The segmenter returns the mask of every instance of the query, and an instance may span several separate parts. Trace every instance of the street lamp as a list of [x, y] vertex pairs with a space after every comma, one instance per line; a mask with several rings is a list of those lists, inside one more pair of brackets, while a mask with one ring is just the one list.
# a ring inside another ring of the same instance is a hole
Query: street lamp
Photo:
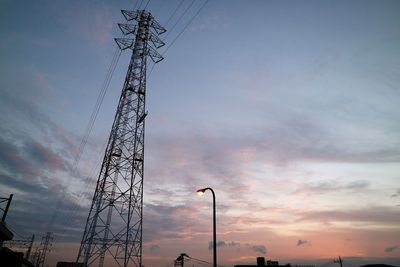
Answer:
[[212, 192], [213, 198], [213, 267], [217, 267], [217, 250], [216, 245], [217, 247], [216, 236], [216, 207], [215, 194], [212, 188], [208, 187], [206, 188], [200, 189], [196, 191], [198, 195], [202, 196], [205, 192], [206, 190], [210, 190]]

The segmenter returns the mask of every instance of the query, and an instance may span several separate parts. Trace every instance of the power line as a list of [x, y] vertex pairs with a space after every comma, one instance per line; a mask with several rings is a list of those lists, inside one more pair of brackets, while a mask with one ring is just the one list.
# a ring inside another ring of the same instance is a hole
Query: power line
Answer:
[[140, 0], [137, 0], [135, 3], [134, 7], [133, 8], [135, 11], [137, 4], [138, 4]]
[[144, 8], [142, 9], [146, 10], [147, 7], [150, 2], [150, 0], [148, 0]]
[[[192, 260], [194, 260], [200, 262], [204, 264], [212, 265], [212, 263], [207, 261], [191, 257], [191, 256], [186, 255], [186, 257], [187, 257]], [[217, 266], [221, 267], [225, 267], [227, 266], [219, 265], [219, 264]]]
[[9, 224], [7, 224], [7, 228], [8, 228], [15, 234], [20, 238], [25, 239], [27, 238], [21, 235], [14, 229], [13, 230], [13, 226], [12, 228]]
[[[106, 140], [103, 145], [100, 153], [98, 153], [98, 156], [91, 170], [87, 176], [86, 176], [84, 188], [93, 188], [93, 186], [96, 182], [97, 180], [97, 176], [98, 168], [101, 162], [102, 162], [101, 159], [104, 155], [103, 154], [106, 148], [108, 142], [107, 141], [109, 140]], [[87, 192], [86, 191], [82, 191], [82, 192], [78, 197], [77, 201], [74, 202], [67, 213], [67, 214], [71, 214], [71, 216], [65, 217], [69, 219], [62, 221], [65, 222], [69, 222], [74, 221], [77, 217], [78, 212], [77, 208], [81, 202], [83, 199], [84, 201]]]
[[168, 37], [175, 28], [180, 21], [185, 15], [188, 11], [193, 5], [196, 0], [192, 0], [192, 1], [187, 7], [175, 23], [167, 33], [164, 37], [164, 40]]
[[173, 12], [168, 19], [166, 23], [164, 23], [165, 27], [167, 27], [167, 26], [171, 20], [172, 18], [176, 13], [185, 0], [181, 0], [181, 1], [177, 6]]
[[141, 7], [144, 0], [141, 0], [141, 1], [137, 9], [141, 9], [139, 8]]
[[[78, 148], [78, 152], [73, 164], [72, 171], [73, 175], [78, 175], [78, 170], [77, 172], [79, 162], [82, 156], [97, 117], [105, 96], [107, 92], [113, 75], [121, 54], [121, 50], [117, 48], [113, 57], [107, 72], [106, 77], [102, 85], [94, 107], [90, 118], [86, 128], [85, 133]], [[65, 187], [63, 188], [60, 199], [57, 203], [55, 210], [47, 227], [51, 227], [57, 217], [62, 204], [65, 197], [65, 189], [69, 186], [71, 179], [69, 179]], [[89, 179], [86, 179], [84, 183], [87, 185]], [[74, 209], [73, 212], [77, 212]]]
[[199, 14], [209, 1], [210, 0], [206, 0], [203, 4], [198, 10], [195, 14], [189, 21], [181, 31], [173, 40], [167, 47], [162, 54], [162, 56], [165, 55], [165, 54], [169, 49], [183, 33], [192, 22]]
[[74, 169], [76, 170], [83, 153], [88, 140], [95, 122], [101, 106], [107, 91], [113, 74], [117, 63], [119, 59], [121, 52], [120, 50], [116, 50], [115, 52], [107, 74], [106, 78], [103, 83], [102, 87], [95, 104], [94, 109], [92, 113], [83, 138], [79, 147], [78, 154], [79, 155], [75, 158], [74, 165]]
[[[184, 32], [193, 21], [200, 13], [204, 8], [209, 1], [210, 0], [206, 0], [193, 16], [179, 33], [167, 47], [161, 55], [164, 56], [171, 47]], [[150, 77], [151, 73], [152, 73], [155, 66], [155, 64], [153, 64], [149, 72], [148, 77]], [[191, 4], [194, 2], [193, 0]], [[165, 41], [165, 40], [166, 39], [162, 40]], [[185, 11], [187, 11], [186, 9]]]
[[113, 74], [117, 63], [119, 59], [121, 52], [119, 49], [116, 49], [112, 60], [106, 75], [106, 77], [102, 85], [93, 110], [87, 126], [85, 132], [85, 133], [78, 148], [78, 152], [77, 156], [74, 161], [74, 165], [75, 171], [78, 164], [80, 160], [92, 129], [103, 101], [107, 91]]
[[202, 265], [212, 266], [213, 264], [212, 263], [200, 261], [192, 259], [187, 259], [187, 262], [191, 261]]
[[[167, 26], [172, 19], [175, 15], [184, 2], [186, 0], [181, 0], [181, 1], [176, 7], [172, 13], [167, 20], [164, 24], [166, 28]], [[173, 27], [169, 30], [168, 31], [167, 35], [163, 39], [164, 42], [166, 38], [171, 32], [172, 32], [177, 23], [175, 23]], [[155, 66], [155, 63], [153, 63], [153, 64], [148, 75], [147, 74], [147, 78], [149, 78]], [[187, 11], [187, 9], [179, 19], [178, 17], [178, 21], [180, 20]], [[193, 2], [189, 5], [191, 6], [193, 3]]]
[[[97, 176], [97, 174], [96, 173], [101, 162], [101, 158], [104, 157], [103, 152], [106, 148], [108, 142], [107, 138], [101, 148], [100, 153], [98, 153], [98, 156], [89, 173], [86, 177], [83, 188], [93, 188], [93, 184], [95, 184]], [[80, 195], [78, 197], [75, 202], [73, 202], [71, 206], [67, 208], [67, 210], [63, 217], [65, 218], [61, 221], [64, 223], [73, 221], [77, 218], [78, 210], [79, 209], [77, 209], [79, 205], [85, 197], [87, 192], [86, 191], [82, 191]], [[66, 215], [71, 215], [69, 216]]]

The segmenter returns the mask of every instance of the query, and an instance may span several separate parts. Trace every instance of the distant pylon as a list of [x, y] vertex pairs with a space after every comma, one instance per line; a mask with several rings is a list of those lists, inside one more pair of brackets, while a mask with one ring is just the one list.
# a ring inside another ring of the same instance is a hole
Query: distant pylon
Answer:
[[340, 265], [340, 267], [343, 267], [343, 261], [341, 257], [339, 256], [337, 260], [335, 258], [334, 263], [339, 263]]
[[119, 101], [100, 172], [77, 258], [77, 262], [83, 262], [85, 266], [129, 266], [142, 267], [142, 231], [143, 197], [144, 157], [144, 141], [145, 119], [147, 115], [145, 108], [146, 86], [146, 69], [148, 55], [155, 64], [164, 58], [155, 50], [165, 44], [157, 37], [166, 30], [156, 21], [150, 13], [144, 10], [130, 11], [122, 10], [123, 15], [127, 21], [136, 21], [138, 25], [128, 24], [117, 24], [125, 36], [134, 35], [134, 38], [119, 38], [115, 40], [121, 50], [132, 49], [132, 55]]
[[40, 248], [36, 247], [34, 252], [32, 254], [30, 259], [32, 263], [33, 263], [35, 267], [37, 267], [37, 263], [39, 254], [39, 249]]
[[49, 252], [51, 248], [52, 244], [53, 243], [51, 243], [54, 237], [52, 232], [47, 232], [45, 236], [42, 237], [42, 241], [38, 250], [38, 255], [36, 261], [37, 259], [36, 266], [39, 267], [43, 267], [46, 259], [47, 252]]

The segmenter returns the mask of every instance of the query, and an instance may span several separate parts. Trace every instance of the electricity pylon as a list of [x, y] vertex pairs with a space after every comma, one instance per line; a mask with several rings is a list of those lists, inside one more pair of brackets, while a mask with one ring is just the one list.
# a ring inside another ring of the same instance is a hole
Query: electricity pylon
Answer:
[[49, 252], [51, 248], [52, 244], [53, 237], [53, 233], [51, 232], [47, 232], [45, 236], [42, 237], [42, 241], [38, 250], [38, 255], [36, 265], [38, 267], [44, 267], [44, 265], [46, 258], [47, 252]]
[[[129, 266], [142, 267], [142, 231], [143, 209], [144, 147], [145, 119], [147, 115], [145, 109], [146, 87], [146, 69], [148, 55], [155, 64], [164, 58], [155, 50], [165, 45], [158, 36], [166, 31], [154, 18], [150, 13], [144, 10], [131, 11], [123, 10], [121, 11], [127, 22], [136, 21], [137, 25], [127, 23], [118, 25], [125, 37], [114, 39], [121, 50], [132, 49], [132, 55], [119, 101], [100, 172], [77, 258], [77, 262], [83, 262], [85, 266]], [[128, 38], [131, 34], [135, 38]]]

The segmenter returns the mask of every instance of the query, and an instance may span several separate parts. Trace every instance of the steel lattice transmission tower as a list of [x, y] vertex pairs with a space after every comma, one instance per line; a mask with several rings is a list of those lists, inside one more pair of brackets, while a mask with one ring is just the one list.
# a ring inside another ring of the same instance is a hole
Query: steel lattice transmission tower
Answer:
[[[121, 10], [128, 24], [117, 24], [126, 38], [119, 38], [115, 39], [121, 50], [132, 49], [132, 54], [119, 102], [101, 168], [77, 259], [78, 262], [82, 262], [87, 266], [129, 266], [142, 267], [142, 231], [143, 209], [144, 147], [145, 119], [147, 114], [145, 110], [147, 57], [150, 57], [155, 64], [164, 58], [155, 50], [165, 45], [158, 36], [166, 31], [154, 18], [150, 13], [144, 10], [131, 11]], [[135, 20], [137, 25], [128, 23]]]
[[52, 244], [52, 240], [54, 239], [53, 234], [52, 232], [47, 232], [45, 236], [42, 237], [42, 241], [41, 242], [40, 247], [38, 250], [37, 260], [36, 265], [38, 267], [44, 267], [45, 262], [47, 253], [48, 252], [50, 251]]

